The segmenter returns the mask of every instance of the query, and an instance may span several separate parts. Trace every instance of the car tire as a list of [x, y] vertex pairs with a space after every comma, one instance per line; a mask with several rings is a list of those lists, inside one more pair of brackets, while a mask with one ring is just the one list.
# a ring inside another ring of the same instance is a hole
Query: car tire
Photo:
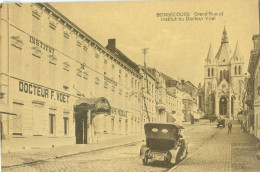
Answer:
[[176, 160], [176, 164], [179, 164], [177, 163], [181, 162], [181, 158], [182, 152], [179, 150], [178, 154], [177, 152]]
[[142, 158], [143, 165], [147, 165], [148, 164], [148, 160], [147, 156], [144, 156], [143, 160]]
[[173, 164], [170, 162], [166, 162], [166, 166], [169, 168], [171, 168]]
[[185, 152], [186, 150], [185, 155], [183, 159], [187, 158], [188, 152], [188, 148], [186, 146], [185, 150]]

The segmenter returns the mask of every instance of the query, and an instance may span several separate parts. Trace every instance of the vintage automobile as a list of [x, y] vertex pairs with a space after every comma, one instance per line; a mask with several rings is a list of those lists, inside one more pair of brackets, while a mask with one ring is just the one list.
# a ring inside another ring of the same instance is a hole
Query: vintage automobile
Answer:
[[225, 127], [225, 119], [219, 119], [217, 124], [217, 128], [222, 127], [226, 128]]
[[144, 126], [146, 138], [146, 144], [141, 146], [140, 152], [140, 156], [142, 157], [143, 164], [146, 165], [148, 164], [148, 160], [153, 160], [162, 161], [169, 167], [173, 164], [179, 163], [181, 161], [186, 158], [186, 157], [188, 153], [188, 142], [185, 142], [185, 140], [180, 133], [181, 129], [185, 129], [183, 127], [177, 124], [171, 123], [148, 123], [144, 125]]

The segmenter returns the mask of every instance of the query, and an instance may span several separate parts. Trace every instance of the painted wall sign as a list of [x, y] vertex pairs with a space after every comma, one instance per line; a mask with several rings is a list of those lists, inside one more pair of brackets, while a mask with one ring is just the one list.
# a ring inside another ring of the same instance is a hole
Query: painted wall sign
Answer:
[[43, 42], [32, 36], [30, 36], [30, 42], [47, 51], [50, 53], [54, 54], [54, 50], [56, 50], [54, 48], [48, 45]]
[[61, 92], [44, 87], [30, 83], [25, 82], [23, 81], [19, 81], [19, 91], [24, 93], [29, 94], [36, 96], [41, 97], [48, 99], [55, 100], [64, 103], [69, 103], [69, 95]]

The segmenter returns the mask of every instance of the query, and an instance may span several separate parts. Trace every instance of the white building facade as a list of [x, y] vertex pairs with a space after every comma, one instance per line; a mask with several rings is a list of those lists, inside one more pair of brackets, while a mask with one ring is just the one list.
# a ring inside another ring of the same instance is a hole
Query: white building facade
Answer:
[[[31, 4], [2, 4], [0, 10], [0, 34], [1, 38], [0, 47], [0, 91], [2, 138], [2, 152], [31, 149], [32, 148], [57, 146], [67, 144], [84, 144], [97, 142], [112, 138], [141, 133], [143, 119], [140, 95], [134, 93], [140, 90], [143, 78], [139, 73], [138, 65], [128, 63], [104, 47], [48, 4], [43, 3]], [[154, 98], [146, 96], [150, 101], [149, 110], [153, 113], [155, 102]], [[153, 92], [155, 96], [155, 87]]]

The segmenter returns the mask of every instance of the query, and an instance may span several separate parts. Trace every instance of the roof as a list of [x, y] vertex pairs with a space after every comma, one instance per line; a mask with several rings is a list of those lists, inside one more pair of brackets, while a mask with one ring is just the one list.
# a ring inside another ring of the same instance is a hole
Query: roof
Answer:
[[191, 81], [186, 81], [185, 84], [188, 83], [195, 88], [198, 89]]
[[[60, 19], [60, 22], [65, 23], [66, 23], [66, 27], [69, 27], [69, 29], [73, 29], [74, 30], [79, 34], [78, 36], [83, 38], [84, 39], [85, 39], [93, 46], [97, 45], [98, 48], [107, 54], [113, 57], [117, 57], [112, 53], [107, 49], [96, 40], [89, 35], [75, 24], [62, 14], [51, 5], [48, 3], [36, 3], [37, 6], [44, 7], [46, 11], [47, 9], [52, 12], [52, 15], [55, 16]], [[119, 56], [116, 60], [126, 66], [129, 67], [132, 72], [136, 72], [137, 75], [140, 76], [139, 72], [136, 67], [139, 66], [134, 63], [134, 62], [127, 58], [119, 58]]]
[[[156, 75], [155, 77], [149, 70], [148, 71], [146, 67], [146, 72], [149, 76], [151, 78], [157, 82], [160, 82], [156, 79]], [[143, 71], [144, 68], [145, 67], [140, 65], [140, 67]]]
[[147, 127], [154, 126], [170, 126], [175, 127], [180, 129], [184, 129], [184, 127], [176, 123], [147, 123], [143, 126]]
[[229, 44], [228, 40], [227, 33], [225, 29], [225, 26], [224, 29], [221, 41], [221, 45], [215, 57], [216, 60], [220, 63], [229, 63], [229, 61], [231, 52], [228, 42]]
[[119, 58], [119, 59], [123, 61], [127, 64], [137, 72], [139, 73], [139, 65], [134, 62], [130, 59], [123, 53], [118, 49], [115, 47], [109, 44], [106, 46], [106, 48]]
[[163, 73], [161, 73], [164, 78], [165, 78], [166, 82], [166, 87], [175, 87], [181, 91], [182, 91], [180, 84], [180, 82], [174, 79]]

